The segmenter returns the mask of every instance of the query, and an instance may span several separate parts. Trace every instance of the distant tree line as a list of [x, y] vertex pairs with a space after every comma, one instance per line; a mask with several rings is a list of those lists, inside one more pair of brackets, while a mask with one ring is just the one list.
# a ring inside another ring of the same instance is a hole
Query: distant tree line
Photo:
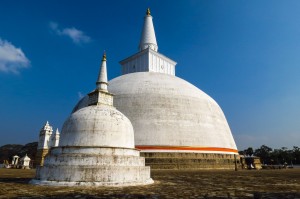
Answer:
[[260, 157], [261, 163], [266, 164], [286, 164], [284, 163], [291, 164], [300, 164], [300, 148], [296, 146], [293, 147], [293, 149], [289, 149], [285, 147], [283, 147], [279, 149], [273, 149], [263, 144], [260, 148], [254, 149], [251, 147], [239, 152], [240, 155], [251, 156], [256, 156]]

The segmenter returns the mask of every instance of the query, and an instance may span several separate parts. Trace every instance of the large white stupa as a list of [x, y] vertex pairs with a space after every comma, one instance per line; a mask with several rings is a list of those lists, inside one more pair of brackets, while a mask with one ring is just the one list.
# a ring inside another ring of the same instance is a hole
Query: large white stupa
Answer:
[[[149, 8], [144, 19], [144, 24], [139, 46], [139, 52], [121, 61], [122, 69], [122, 75], [110, 81], [108, 90], [115, 95], [114, 102], [114, 106], [128, 117], [132, 123], [135, 133], [135, 147], [141, 150], [142, 155], [146, 157], [146, 164], [151, 165], [151, 168], [230, 168], [234, 167], [233, 157], [238, 151], [230, 129], [225, 117], [219, 105], [208, 95], [190, 83], [180, 78], [175, 76], [175, 68], [176, 62], [158, 52], [158, 47], [151, 15]], [[88, 104], [88, 97], [84, 97], [76, 106], [73, 111], [75, 113]]]
[[112, 185], [116, 186], [135, 185], [140, 185], [152, 183], [153, 181], [150, 177], [150, 168], [145, 166], [145, 159], [140, 156], [140, 152], [135, 148], [134, 139], [134, 132], [130, 120], [113, 106], [113, 95], [107, 91], [107, 87], [106, 56], [104, 55], [95, 90], [88, 94], [88, 106], [79, 110], [74, 113], [65, 121], [60, 136], [59, 145], [51, 148], [44, 161], [43, 166], [38, 166], [35, 179], [30, 182], [34, 184], [57, 185], [66, 185], [70, 186], [77, 185], [84, 185], [107, 186]]

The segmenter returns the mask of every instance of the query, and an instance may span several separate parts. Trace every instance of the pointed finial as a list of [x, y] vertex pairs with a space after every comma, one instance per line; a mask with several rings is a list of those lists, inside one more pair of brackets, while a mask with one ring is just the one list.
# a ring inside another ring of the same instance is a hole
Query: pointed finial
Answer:
[[50, 125], [49, 124], [48, 120], [45, 125], [46, 126]]
[[98, 78], [96, 84], [96, 88], [98, 89], [107, 91], [107, 83], [108, 85], [107, 77], [106, 60], [106, 52], [104, 51], [102, 59], [101, 67], [99, 73]]
[[144, 16], [144, 23], [141, 36], [139, 47], [138, 47], [140, 51], [150, 48], [151, 50], [158, 51], [158, 47], [155, 34], [152, 18], [150, 11], [150, 8], [148, 8], [146, 14], [146, 16]]
[[59, 134], [59, 131], [57, 127], [56, 132], [56, 134]]
[[102, 61], [98, 76], [98, 78], [96, 82], [96, 89], [90, 93], [88, 94], [89, 98], [89, 106], [96, 105], [106, 105], [113, 106], [113, 96], [110, 92], [109, 94], [107, 87], [108, 85], [107, 74], [106, 57], [106, 53], [105, 50], [102, 59]]
[[149, 15], [151, 14], [150, 9], [151, 8], [147, 8], [146, 15], [150, 16]]
[[106, 61], [106, 51], [104, 49], [103, 58], [102, 56], [102, 61]]

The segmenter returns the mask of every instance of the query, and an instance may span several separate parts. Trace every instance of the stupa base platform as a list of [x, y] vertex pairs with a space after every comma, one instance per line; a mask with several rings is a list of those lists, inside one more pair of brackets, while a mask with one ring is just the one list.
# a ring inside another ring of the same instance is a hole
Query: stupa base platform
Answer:
[[133, 186], [146, 185], [154, 183], [154, 182], [151, 178], [143, 182], [121, 182], [123, 183], [117, 182], [77, 182], [59, 181], [48, 181], [36, 180], [34, 179], [29, 182], [32, 184], [38, 185], [53, 186], [89, 186], [87, 187], [94, 186]]
[[139, 150], [127, 148], [99, 147], [57, 147], [50, 150], [50, 153], [45, 157], [44, 166], [38, 166], [36, 172], [36, 178], [29, 183], [34, 184], [60, 186], [130, 186], [151, 184], [153, 181], [150, 176], [150, 167], [146, 166], [144, 158], [139, 156]]
[[[141, 156], [145, 158], [145, 165], [150, 166], [151, 170], [162, 169], [175, 169], [179, 170], [200, 169], [230, 169], [235, 170], [235, 161], [234, 154], [226, 154], [204, 153], [188, 153], [172, 152], [174, 153], [166, 152], [140, 152]], [[237, 157], [237, 165], [240, 165], [239, 160]]]

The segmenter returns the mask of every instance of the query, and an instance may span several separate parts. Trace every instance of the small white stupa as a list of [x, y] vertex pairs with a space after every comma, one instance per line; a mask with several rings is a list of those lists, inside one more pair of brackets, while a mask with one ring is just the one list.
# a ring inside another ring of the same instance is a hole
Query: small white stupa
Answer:
[[89, 94], [89, 105], [72, 114], [64, 123], [60, 137], [59, 146], [51, 148], [49, 153], [45, 158], [44, 165], [37, 168], [36, 178], [30, 182], [34, 184], [57, 185], [65, 185], [72, 186], [74, 185], [115, 186], [140, 185], [154, 183], [150, 176], [150, 167], [145, 167], [145, 159], [140, 156], [140, 152], [135, 148], [134, 141], [134, 133], [132, 125], [128, 118], [116, 109], [113, 105], [113, 95], [108, 92], [107, 85], [106, 55], [104, 53], [101, 68], [96, 85], [96, 89]]
[[38, 144], [36, 157], [35, 161], [35, 165], [42, 166], [43, 166], [44, 160], [44, 158], [48, 153], [51, 147], [57, 147], [59, 142], [59, 139], [60, 135], [58, 130], [57, 128], [55, 135], [53, 132], [53, 127], [49, 124], [48, 120], [45, 125], [41, 128], [39, 135], [39, 140]]
[[30, 163], [31, 159], [27, 156], [27, 153], [25, 156], [20, 159], [21, 167], [23, 169], [30, 169]]

